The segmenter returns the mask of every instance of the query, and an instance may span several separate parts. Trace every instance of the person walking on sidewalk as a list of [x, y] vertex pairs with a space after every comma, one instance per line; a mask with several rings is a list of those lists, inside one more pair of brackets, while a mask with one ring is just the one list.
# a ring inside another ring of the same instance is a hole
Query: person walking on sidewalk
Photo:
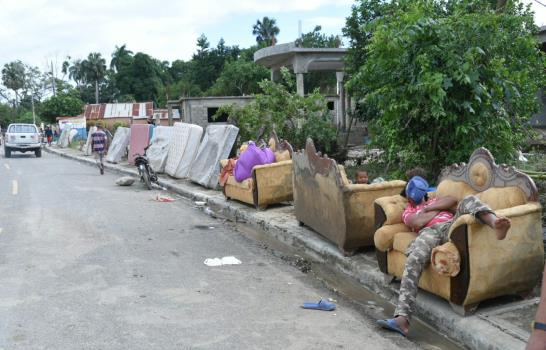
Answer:
[[51, 146], [51, 142], [53, 141], [53, 132], [50, 126], [47, 126], [45, 132], [45, 134], [48, 146]]
[[418, 236], [408, 248], [406, 252], [407, 258], [401, 282], [398, 302], [392, 319], [378, 320], [377, 323], [382, 327], [399, 333], [406, 337], [409, 331], [410, 320], [418, 289], [418, 285], [421, 274], [426, 264], [430, 261], [432, 249], [447, 242], [450, 226], [460, 215], [471, 214], [481, 223], [489, 226], [494, 229], [498, 240], [503, 240], [506, 236], [511, 225], [511, 221], [507, 217], [496, 216], [490, 207], [480, 201], [477, 197], [470, 195], [462, 199], [458, 205], [455, 215], [449, 210], [456, 205], [457, 200], [450, 196], [428, 199], [427, 190], [429, 186], [426, 180], [419, 176], [414, 176], [407, 183], [405, 193], [408, 200], [408, 205], [402, 215], [403, 222], [415, 232], [418, 232]]
[[107, 137], [101, 125], [97, 125], [97, 131], [91, 134], [92, 152], [96, 154], [97, 162], [101, 175], [105, 174], [104, 173], [104, 169], [103, 158], [105, 151], [107, 147]]

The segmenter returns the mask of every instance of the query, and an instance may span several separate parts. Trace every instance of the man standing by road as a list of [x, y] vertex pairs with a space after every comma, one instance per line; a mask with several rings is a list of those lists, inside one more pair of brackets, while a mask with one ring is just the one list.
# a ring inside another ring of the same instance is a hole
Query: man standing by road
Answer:
[[49, 147], [50, 145], [51, 147], [51, 143], [53, 139], [53, 132], [50, 126], [47, 126], [45, 132], [46, 139]]
[[92, 152], [96, 154], [96, 156], [100, 173], [102, 176], [104, 173], [103, 157], [107, 147], [107, 138], [102, 126], [97, 124], [97, 130], [91, 136], [92, 148]]

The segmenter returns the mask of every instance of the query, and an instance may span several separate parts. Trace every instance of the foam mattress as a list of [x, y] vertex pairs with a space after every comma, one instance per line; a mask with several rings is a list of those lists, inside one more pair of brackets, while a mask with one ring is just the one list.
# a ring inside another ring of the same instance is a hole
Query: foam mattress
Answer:
[[64, 148], [68, 147], [69, 143], [69, 134], [70, 130], [68, 128], [64, 128], [66, 129], [63, 129], [57, 143], [59, 147]]
[[209, 125], [206, 130], [204, 138], [199, 148], [197, 155], [192, 164], [189, 175], [190, 180], [206, 187], [214, 189], [217, 187], [220, 170], [219, 160], [228, 158], [228, 157], [237, 137], [239, 129], [232, 125]]
[[106, 159], [107, 162], [116, 163], [120, 162], [122, 158], [125, 154], [129, 144], [130, 136], [131, 132], [129, 128], [123, 127], [118, 127], [111, 142]]
[[135, 154], [144, 154], [144, 148], [148, 146], [151, 138], [153, 125], [141, 124], [133, 124], [131, 127], [129, 154], [128, 159], [130, 164], [134, 164]]
[[93, 127], [90, 127], [87, 139], [83, 150], [84, 154], [84, 155], [89, 156], [92, 154], [92, 145], [91, 141], [92, 139], [91, 135], [98, 130], [96, 126], [91, 126]]
[[176, 178], [184, 178], [188, 177], [191, 165], [198, 151], [203, 132], [203, 128], [197, 125], [178, 122], [174, 124], [171, 141], [169, 148], [167, 159], [167, 163], [164, 171], [169, 175]]
[[172, 135], [173, 127], [167, 126], [159, 126], [154, 129], [153, 137], [150, 142], [150, 146], [147, 151], [147, 155], [149, 160], [149, 163], [154, 171], [158, 173], [164, 173], [170, 144]]

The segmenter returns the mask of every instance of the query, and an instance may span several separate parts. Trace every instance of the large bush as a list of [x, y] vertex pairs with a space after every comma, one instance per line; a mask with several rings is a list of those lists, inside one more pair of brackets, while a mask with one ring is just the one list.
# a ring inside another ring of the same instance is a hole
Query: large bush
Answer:
[[363, 107], [369, 114], [370, 124], [377, 136], [377, 144], [384, 148], [389, 162], [401, 165], [401, 170], [418, 165], [437, 172], [447, 164], [466, 160], [476, 147], [484, 146], [491, 150], [499, 162], [507, 161], [524, 142], [527, 134], [528, 120], [538, 107], [536, 93], [544, 84], [544, 59], [537, 46], [536, 33], [532, 12], [518, 1], [510, 1], [502, 9], [496, 9], [489, 0], [474, 1], [458, 0], [447, 1], [415, 0], [397, 2], [389, 7], [390, 14], [371, 20], [362, 30], [371, 35], [366, 46], [366, 60], [349, 82], [349, 87], [354, 91]]
[[243, 107], [233, 105], [221, 107], [217, 115], [227, 113], [231, 121], [239, 127], [242, 141], [255, 140], [259, 135], [268, 136], [274, 129], [279, 137], [286, 139], [296, 148], [303, 148], [307, 137], [312, 138], [320, 149], [330, 153], [335, 147], [336, 132], [331, 122], [331, 116], [327, 107], [327, 102], [317, 90], [305, 97], [300, 96], [294, 92], [294, 82], [287, 69], [282, 69], [283, 80], [279, 83], [266, 80], [259, 83], [261, 89], [263, 93], [255, 95], [255, 100]]

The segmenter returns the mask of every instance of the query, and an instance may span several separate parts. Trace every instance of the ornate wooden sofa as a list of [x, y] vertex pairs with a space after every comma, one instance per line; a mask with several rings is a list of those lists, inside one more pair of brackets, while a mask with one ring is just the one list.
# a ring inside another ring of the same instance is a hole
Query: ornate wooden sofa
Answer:
[[[496, 165], [490, 152], [484, 148], [479, 148], [471, 156], [468, 164], [455, 164], [442, 170], [436, 192], [429, 195], [452, 196], [460, 200], [470, 194], [475, 195], [490, 206], [497, 214], [509, 217], [512, 223], [506, 238], [500, 241], [496, 239], [494, 231], [487, 226], [479, 223], [470, 215], [461, 216], [452, 225], [449, 233], [450, 241], [434, 250], [431, 262], [424, 270], [419, 283], [420, 287], [449, 301], [456, 312], [462, 315], [474, 311], [480, 301], [500, 296], [519, 293], [524, 294], [535, 286], [540, 278], [544, 262], [544, 251], [541, 224], [541, 207], [538, 201], [538, 192], [532, 179], [512, 167]], [[406, 260], [404, 252], [417, 235], [402, 223], [401, 215], [407, 203], [406, 199], [399, 195], [377, 199], [375, 203], [376, 224], [377, 230], [374, 237], [380, 270], [386, 274], [398, 277], [402, 276]]]
[[313, 141], [308, 138], [305, 150], [293, 154], [294, 201], [295, 215], [301, 225], [306, 225], [337, 245], [344, 254], [351, 254], [359, 248], [373, 245], [374, 223], [374, 200], [379, 197], [388, 196], [398, 193], [404, 188], [406, 182], [397, 180], [374, 184], [350, 184], [348, 180], [343, 167], [337, 165], [335, 160], [317, 154]]
[[[265, 210], [268, 205], [291, 201], [293, 198], [292, 173], [292, 146], [285, 140], [280, 142], [274, 133], [272, 137], [274, 144], [273, 150], [279, 160], [275, 163], [256, 166], [252, 169], [252, 177], [241, 182], [237, 182], [232, 174], [229, 176], [223, 188], [223, 193], [227, 199], [235, 199], [242, 202], [253, 205], [258, 209]], [[221, 162], [222, 168], [227, 163], [227, 159]]]

